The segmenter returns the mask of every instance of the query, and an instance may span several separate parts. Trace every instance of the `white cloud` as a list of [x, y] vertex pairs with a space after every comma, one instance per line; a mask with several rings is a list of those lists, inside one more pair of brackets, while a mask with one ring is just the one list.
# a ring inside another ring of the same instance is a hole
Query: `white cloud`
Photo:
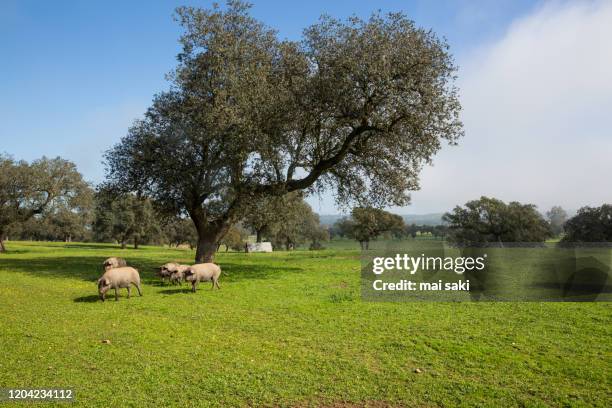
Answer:
[[501, 39], [476, 50], [460, 60], [460, 86], [466, 135], [458, 147], [447, 147], [435, 158], [435, 167], [423, 170], [422, 190], [413, 194], [413, 205], [407, 209], [411, 212], [443, 211], [482, 195], [538, 204], [543, 211], [556, 203], [569, 208], [612, 202], [612, 64], [612, 1], [548, 3], [512, 24]]

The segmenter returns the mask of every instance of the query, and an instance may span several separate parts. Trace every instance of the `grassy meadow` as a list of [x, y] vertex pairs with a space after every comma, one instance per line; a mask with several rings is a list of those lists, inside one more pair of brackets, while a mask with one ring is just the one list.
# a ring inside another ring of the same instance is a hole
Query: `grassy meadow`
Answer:
[[[610, 303], [475, 303], [465, 302], [377, 303], [360, 300], [360, 261], [356, 243], [341, 242], [321, 251], [277, 252], [270, 254], [219, 253], [216, 260], [222, 267], [221, 290], [212, 291], [207, 282], [193, 295], [186, 286], [163, 285], [154, 276], [154, 268], [167, 261], [191, 262], [193, 251], [153, 247], [123, 250], [103, 244], [7, 242], [8, 253], [0, 255], [0, 387], [39, 388], [74, 388], [77, 406], [105, 407], [114, 406], [314, 406], [344, 407], [427, 406], [513, 406], [612, 407], [612, 307]], [[95, 281], [101, 274], [101, 260], [111, 255], [122, 256], [141, 271], [144, 296], [127, 299], [125, 289], [117, 303], [112, 290], [106, 303], [98, 301]]]

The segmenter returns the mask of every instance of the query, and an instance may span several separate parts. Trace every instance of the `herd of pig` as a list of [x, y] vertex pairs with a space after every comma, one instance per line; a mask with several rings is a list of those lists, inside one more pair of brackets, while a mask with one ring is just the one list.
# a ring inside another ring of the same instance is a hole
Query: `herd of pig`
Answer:
[[[128, 293], [128, 298], [130, 298], [132, 285], [136, 287], [140, 296], [142, 296], [142, 290], [139, 272], [135, 268], [128, 266], [124, 259], [117, 257], [112, 257], [107, 259], [103, 262], [104, 274], [97, 282], [100, 299], [104, 301], [108, 290], [114, 289], [115, 293], [115, 300], [118, 300], [118, 290], [122, 288], [126, 288]], [[213, 290], [216, 286], [219, 290], [220, 288], [218, 281], [221, 273], [220, 267], [213, 263], [204, 263], [192, 265], [182, 265], [174, 262], [162, 265], [158, 271], [158, 275], [164, 282], [167, 278], [169, 282], [181, 284], [185, 281], [191, 282], [192, 288], [192, 293], [196, 291], [199, 282], [204, 281], [211, 281]]]

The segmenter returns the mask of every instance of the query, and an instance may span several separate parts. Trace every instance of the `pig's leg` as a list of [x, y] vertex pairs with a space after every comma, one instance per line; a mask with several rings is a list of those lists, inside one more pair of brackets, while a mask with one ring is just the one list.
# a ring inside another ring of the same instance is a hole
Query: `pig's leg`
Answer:
[[220, 289], [219, 283], [218, 282], [218, 278], [214, 280], [214, 285], [218, 288], [216, 289]]
[[141, 296], [142, 296], [141, 286], [140, 283], [135, 283], [135, 285], [138, 291], [140, 297]]
[[118, 301], [118, 288], [116, 287], [114, 288], [116, 301]]
[[131, 288], [128, 284], [127, 289], [128, 294], [127, 298], [130, 299], [131, 293]]

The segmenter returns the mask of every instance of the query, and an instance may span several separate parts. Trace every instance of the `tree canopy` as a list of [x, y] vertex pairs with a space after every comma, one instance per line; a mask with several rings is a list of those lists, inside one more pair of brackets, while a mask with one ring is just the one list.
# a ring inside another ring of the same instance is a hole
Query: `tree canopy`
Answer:
[[545, 241], [551, 234], [549, 225], [544, 219], [533, 204], [522, 204], [518, 202], [511, 202], [507, 204], [500, 200], [483, 196], [479, 199], [467, 202], [464, 207], [458, 206], [451, 212], [444, 215], [443, 220], [449, 224], [449, 240], [462, 245], [503, 245], [503, 243], [537, 243]]
[[279, 229], [279, 225], [289, 222], [291, 218], [295, 218], [301, 215], [296, 213], [302, 209], [300, 205], [303, 200], [302, 195], [297, 192], [293, 192], [282, 196], [271, 196], [261, 197], [256, 204], [248, 207], [243, 222], [246, 227], [251, 229], [256, 235], [256, 242], [262, 242], [264, 235], [271, 237], [275, 231]]
[[117, 242], [124, 248], [130, 240], [137, 249], [141, 243], [153, 242], [161, 239], [161, 227], [156, 213], [150, 200], [133, 194], [127, 194], [117, 195], [110, 191], [102, 189], [96, 193], [95, 221], [93, 227], [98, 240], [107, 240], [111, 239]]
[[211, 260], [219, 238], [260, 198], [302, 190], [309, 192], [332, 189], [339, 205], [406, 205], [409, 201], [409, 191], [417, 189], [419, 171], [446, 142], [453, 143], [462, 135], [462, 125], [458, 118], [460, 107], [454, 82], [455, 68], [446, 43], [430, 31], [419, 28], [401, 13], [375, 14], [365, 21], [356, 17], [343, 22], [326, 16], [305, 31], [301, 42], [280, 40], [276, 32], [250, 16], [248, 4], [231, 0], [225, 9], [215, 6], [211, 9], [184, 7], [177, 9], [177, 18], [184, 29], [178, 67], [171, 75], [171, 89], [158, 95], [142, 120], [136, 122], [119, 144], [106, 153], [108, 182], [126, 190], [143, 192], [165, 206], [167, 211], [186, 211], [194, 221], [199, 237], [196, 261]]
[[401, 235], [406, 227], [402, 217], [380, 209], [369, 207], [357, 207], [352, 210], [350, 218], [343, 218], [337, 222], [337, 228], [342, 234], [358, 241], [363, 249], [369, 249], [369, 242], [384, 233], [391, 233]]
[[25, 161], [16, 161], [9, 156], [0, 155], [0, 252], [4, 251], [3, 241], [9, 228], [16, 223], [22, 223], [51, 209], [58, 211], [78, 211], [82, 206], [83, 196], [90, 193], [90, 189], [73, 163], [58, 157], [53, 159], [44, 157], [29, 163]]
[[568, 220], [565, 224], [565, 235], [562, 241], [566, 243], [595, 242], [612, 242], [612, 205], [605, 204], [599, 207], [582, 207], [575, 216]]

